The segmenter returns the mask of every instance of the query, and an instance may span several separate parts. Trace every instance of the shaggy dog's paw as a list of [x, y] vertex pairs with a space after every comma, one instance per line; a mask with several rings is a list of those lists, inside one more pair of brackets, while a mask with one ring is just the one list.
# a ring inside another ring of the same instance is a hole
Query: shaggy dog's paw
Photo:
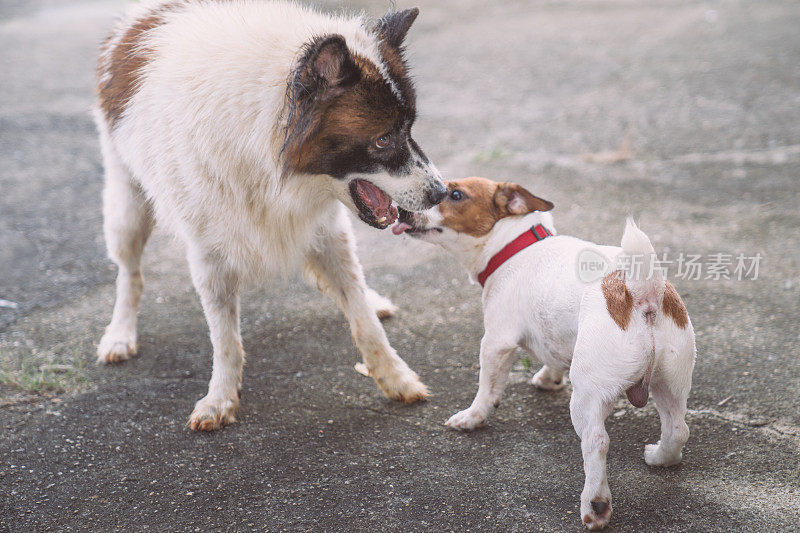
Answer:
[[605, 528], [608, 524], [610, 520], [612, 511], [610, 501], [606, 498], [596, 498], [591, 501], [582, 502], [581, 509], [582, 519], [584, 526], [591, 530], [599, 530]]
[[682, 452], [678, 450], [677, 454], [671, 455], [665, 454], [660, 444], [649, 444], [645, 446], [644, 457], [647, 464], [651, 466], [661, 466], [666, 467], [675, 465], [681, 462], [682, 458]]
[[219, 397], [211, 397], [207, 396], [198, 401], [187, 423], [192, 430], [199, 431], [213, 431], [231, 423], [235, 422], [235, 416], [239, 403], [238, 398], [234, 399], [227, 399]]
[[373, 309], [380, 320], [387, 319], [395, 315], [398, 310], [398, 307], [392, 303], [389, 299], [379, 294], [369, 287], [366, 293], [366, 298], [369, 305]]
[[399, 401], [409, 404], [426, 399], [429, 394], [427, 387], [422, 383], [416, 373], [406, 366], [403, 368], [396, 369], [393, 373], [383, 376], [379, 376], [372, 372], [371, 375], [385, 395], [392, 400]]
[[482, 426], [486, 418], [484, 414], [473, 408], [468, 408], [453, 415], [445, 424], [446, 425], [455, 429], [466, 431], [472, 430], [481, 426]]
[[108, 329], [99, 343], [97, 351], [97, 359], [98, 363], [102, 363], [109, 364], [122, 362], [135, 356], [137, 352], [136, 335], [122, 334]]

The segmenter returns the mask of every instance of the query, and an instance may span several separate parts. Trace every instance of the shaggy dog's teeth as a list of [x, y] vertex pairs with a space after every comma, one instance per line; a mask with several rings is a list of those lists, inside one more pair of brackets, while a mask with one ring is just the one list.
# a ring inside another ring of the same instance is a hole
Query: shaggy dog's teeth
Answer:
[[387, 221], [387, 217], [385, 215], [377, 220], [378, 223], [385, 223]]

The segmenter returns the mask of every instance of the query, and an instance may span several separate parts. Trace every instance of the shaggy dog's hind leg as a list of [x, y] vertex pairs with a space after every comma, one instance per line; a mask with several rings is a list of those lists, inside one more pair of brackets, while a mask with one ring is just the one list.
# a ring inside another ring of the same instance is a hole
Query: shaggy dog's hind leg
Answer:
[[100, 135], [105, 171], [105, 184], [103, 192], [104, 233], [109, 257], [118, 265], [118, 274], [116, 282], [116, 299], [111, 320], [98, 346], [97, 357], [99, 363], [117, 363], [128, 359], [137, 353], [137, 312], [144, 284], [140, 266], [143, 250], [154, 224], [152, 209], [141, 188], [132, 181], [132, 177], [118, 157], [108, 135]]

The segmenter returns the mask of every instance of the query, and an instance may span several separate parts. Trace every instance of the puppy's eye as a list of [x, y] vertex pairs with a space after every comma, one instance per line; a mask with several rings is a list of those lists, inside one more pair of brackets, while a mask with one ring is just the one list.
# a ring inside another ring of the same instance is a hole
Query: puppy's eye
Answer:
[[377, 148], [382, 149], [388, 146], [389, 144], [389, 136], [387, 135], [382, 135], [376, 139], [375, 144]]
[[463, 193], [460, 190], [456, 189], [450, 192], [450, 198], [455, 201], [459, 201], [463, 199], [464, 197]]

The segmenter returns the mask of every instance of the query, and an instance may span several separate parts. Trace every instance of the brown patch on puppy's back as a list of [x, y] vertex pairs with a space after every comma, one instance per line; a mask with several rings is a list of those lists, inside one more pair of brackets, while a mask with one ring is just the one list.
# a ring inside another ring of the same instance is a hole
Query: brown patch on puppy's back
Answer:
[[603, 278], [601, 285], [602, 290], [606, 303], [607, 310], [612, 318], [622, 330], [626, 330], [630, 322], [633, 305], [633, 299], [625, 284], [625, 279], [624, 272], [619, 269], [610, 273]]
[[116, 124], [139, 85], [141, 70], [150, 59], [152, 51], [141, 47], [142, 39], [145, 33], [164, 23], [164, 14], [184, 4], [181, 0], [161, 5], [145, 16], [133, 22], [125, 28], [119, 41], [114, 44], [114, 36], [109, 37], [103, 44], [102, 55], [97, 68], [98, 83], [97, 92], [100, 106], [111, 126]]
[[688, 326], [688, 313], [682, 300], [673, 285], [666, 280], [664, 297], [662, 303], [662, 309], [665, 315], [669, 316], [679, 328], [684, 329]]

